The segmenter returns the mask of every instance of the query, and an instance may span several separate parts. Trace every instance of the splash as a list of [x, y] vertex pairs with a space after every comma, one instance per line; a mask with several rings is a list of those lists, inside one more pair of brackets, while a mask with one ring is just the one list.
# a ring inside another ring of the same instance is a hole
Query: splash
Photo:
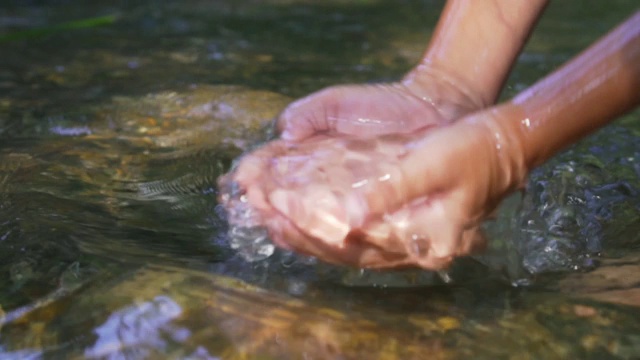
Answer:
[[[635, 241], [628, 233], [629, 225], [637, 222], [640, 200], [637, 137], [613, 127], [573, 148], [532, 173], [526, 193], [515, 195], [503, 202], [496, 217], [485, 226], [490, 248], [484, 253], [474, 257], [492, 271], [502, 273], [513, 285], [528, 285], [534, 275], [548, 272], [588, 270], [598, 266], [598, 259], [606, 248], [609, 254]], [[393, 156], [402, 153], [401, 138], [386, 138], [377, 142], [360, 141], [356, 142], [332, 143], [332, 147], [324, 147], [312, 156], [325, 157], [325, 173], [319, 173], [306, 161], [291, 161], [280, 170], [278, 165], [269, 170], [280, 176], [285, 183], [282, 187], [299, 195], [300, 201], [313, 203], [320, 192], [307, 189], [308, 180], [324, 176], [329, 188], [346, 188], [345, 183], [350, 185], [350, 191], [356, 192], [368, 187], [373, 182], [386, 180], [381, 174], [392, 174], [387, 167], [394, 165]], [[250, 207], [237, 183], [225, 182], [220, 190], [228, 211], [230, 246], [251, 261], [264, 260], [274, 254], [275, 248], [270, 241], [259, 214]], [[428, 251], [428, 239], [419, 232], [409, 233], [410, 241], [408, 250], [418, 259]], [[399, 217], [389, 217], [386, 221], [399, 229], [403, 228]], [[326, 171], [335, 168], [350, 170], [340, 172], [341, 176]], [[286, 176], [292, 171], [299, 175], [292, 179]], [[315, 220], [307, 223], [306, 229], [319, 222]], [[307, 156], [313, 152], [309, 147]]]
[[613, 163], [606, 166], [585, 156], [580, 162], [572, 161], [560, 163], [532, 176], [528, 193], [524, 200], [523, 208], [518, 225], [520, 235], [516, 239], [522, 255], [523, 266], [531, 273], [570, 270], [589, 270], [597, 266], [598, 258], [605, 247], [605, 240], [610, 251], [616, 248], [614, 241], [620, 236], [606, 236], [616, 231], [617, 224], [626, 224], [628, 219], [633, 223], [633, 218], [637, 219], [640, 192], [637, 185], [621, 176], [618, 168], [618, 176], [611, 173], [616, 167]]
[[220, 184], [221, 201], [225, 204], [226, 214], [229, 225], [228, 238], [230, 247], [235, 250], [246, 260], [250, 262], [258, 261], [266, 259], [275, 253], [275, 245], [270, 241], [267, 230], [262, 224], [262, 220], [259, 214], [248, 202], [244, 193], [237, 182], [233, 181], [227, 176]]

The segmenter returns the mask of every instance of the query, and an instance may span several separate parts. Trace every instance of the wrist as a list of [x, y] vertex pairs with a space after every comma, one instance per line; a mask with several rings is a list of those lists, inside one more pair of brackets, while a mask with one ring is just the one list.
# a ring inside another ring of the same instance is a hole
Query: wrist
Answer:
[[483, 100], [484, 107], [494, 104], [508, 75], [510, 70], [536, 21], [542, 12], [548, 0], [515, 1], [447, 1], [445, 7], [425, 53], [421, 61], [422, 66], [431, 66], [453, 73]]
[[527, 119], [523, 115], [522, 109], [510, 103], [506, 103], [486, 110], [465, 119], [465, 122], [477, 127], [483, 133], [486, 140], [487, 149], [492, 154], [491, 158], [495, 160], [492, 165], [495, 166], [495, 170], [493, 185], [500, 196], [522, 188], [526, 185], [527, 177], [532, 167], [533, 161], [523, 130], [526, 126]]
[[407, 73], [400, 82], [403, 86], [415, 96], [428, 103], [439, 111], [443, 118], [455, 120], [469, 113], [475, 112], [491, 105], [485, 101], [480, 93], [471, 87], [469, 83], [453, 72], [443, 68], [430, 64], [420, 64]]

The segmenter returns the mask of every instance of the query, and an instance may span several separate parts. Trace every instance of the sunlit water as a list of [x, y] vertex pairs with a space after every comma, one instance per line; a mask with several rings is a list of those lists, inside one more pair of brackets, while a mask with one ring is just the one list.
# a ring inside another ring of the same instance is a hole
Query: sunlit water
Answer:
[[[528, 353], [534, 358], [632, 358], [640, 355], [640, 254], [639, 220], [640, 206], [640, 129], [638, 112], [628, 115], [533, 172], [525, 198], [512, 197], [489, 228], [492, 249], [475, 259], [464, 259], [444, 274], [416, 271], [385, 273], [336, 268], [274, 248], [257, 228], [229, 238], [226, 215], [217, 203], [216, 180], [242, 152], [272, 135], [269, 121], [292, 99], [330, 84], [396, 79], [419, 58], [442, 3], [426, 1], [228, 1], [122, 2], [93, 2], [87, 6], [64, 2], [7, 3], [0, 11], [0, 342], [0, 358], [179, 358], [183, 359], [250, 358], [418, 358], [481, 358], [514, 357]], [[506, 97], [512, 95], [567, 59], [638, 7], [633, 1], [600, 2], [592, 0], [577, 7], [569, 2], [553, 2], [507, 83]], [[80, 24], [74, 21], [102, 16], [104, 20]], [[247, 255], [260, 254], [249, 263]]]

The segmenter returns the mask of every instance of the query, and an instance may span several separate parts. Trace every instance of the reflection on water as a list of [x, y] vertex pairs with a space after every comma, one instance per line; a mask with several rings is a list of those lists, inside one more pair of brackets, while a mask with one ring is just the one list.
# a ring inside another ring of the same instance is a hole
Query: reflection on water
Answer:
[[[270, 121], [292, 98], [332, 83], [392, 79], [406, 71], [419, 56], [442, 3], [427, 1], [257, 1], [95, 2], [81, 6], [64, 2], [12, 3], [0, 9], [0, 211], [0, 358], [226, 359], [241, 358], [401, 358], [495, 358], [530, 353], [535, 358], [631, 358], [640, 354], [639, 290], [640, 134], [636, 112], [574, 147], [532, 174], [528, 193], [505, 205], [497, 221], [488, 225], [494, 235], [490, 252], [475, 259], [463, 259], [442, 278], [427, 271], [380, 272], [339, 269], [277, 249], [268, 260], [249, 263], [230, 246], [224, 217], [216, 203], [215, 181], [241, 152], [270, 136]], [[564, 3], [553, 3], [508, 83], [508, 96], [565, 60], [636, 7], [633, 1], [615, 1], [604, 6], [594, 0], [579, 9]], [[54, 26], [100, 15], [115, 15], [116, 23], [69, 28]], [[510, 288], [506, 279], [526, 279], [533, 287]], [[17, 41], [1, 35], [21, 33]], [[518, 206], [524, 207], [520, 217], [512, 216]]]
[[181, 307], [170, 298], [165, 296], [157, 296], [153, 300], [147, 301], [116, 311], [110, 315], [106, 322], [95, 328], [94, 332], [97, 336], [96, 343], [85, 350], [84, 355], [88, 358], [99, 358], [107, 356], [111, 358], [126, 357], [128, 352], [132, 352], [139, 358], [149, 357], [152, 353], [166, 351], [167, 343], [163, 338], [168, 337], [177, 342], [183, 342], [191, 335], [189, 329], [172, 327], [170, 322], [182, 313]]

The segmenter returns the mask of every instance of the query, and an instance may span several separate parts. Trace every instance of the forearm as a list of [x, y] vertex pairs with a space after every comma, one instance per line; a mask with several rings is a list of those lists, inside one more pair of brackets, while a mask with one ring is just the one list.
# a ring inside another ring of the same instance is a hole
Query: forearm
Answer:
[[631, 110], [640, 103], [640, 12], [638, 12], [602, 38], [571, 61], [518, 95], [511, 101], [495, 110], [498, 117], [498, 125], [506, 128], [506, 134], [516, 137], [520, 145], [525, 165], [529, 170], [541, 164], [565, 147], [608, 123], [620, 115]]
[[481, 107], [489, 106], [495, 102], [514, 62], [527, 39], [530, 32], [548, 1], [544, 0], [494, 0], [490, 1], [462, 0], [448, 0], [426, 52], [421, 62], [407, 77], [407, 81], [420, 81], [424, 72], [440, 71], [445, 75], [451, 77], [450, 81], [459, 82], [458, 87], [468, 90], [481, 103]]

